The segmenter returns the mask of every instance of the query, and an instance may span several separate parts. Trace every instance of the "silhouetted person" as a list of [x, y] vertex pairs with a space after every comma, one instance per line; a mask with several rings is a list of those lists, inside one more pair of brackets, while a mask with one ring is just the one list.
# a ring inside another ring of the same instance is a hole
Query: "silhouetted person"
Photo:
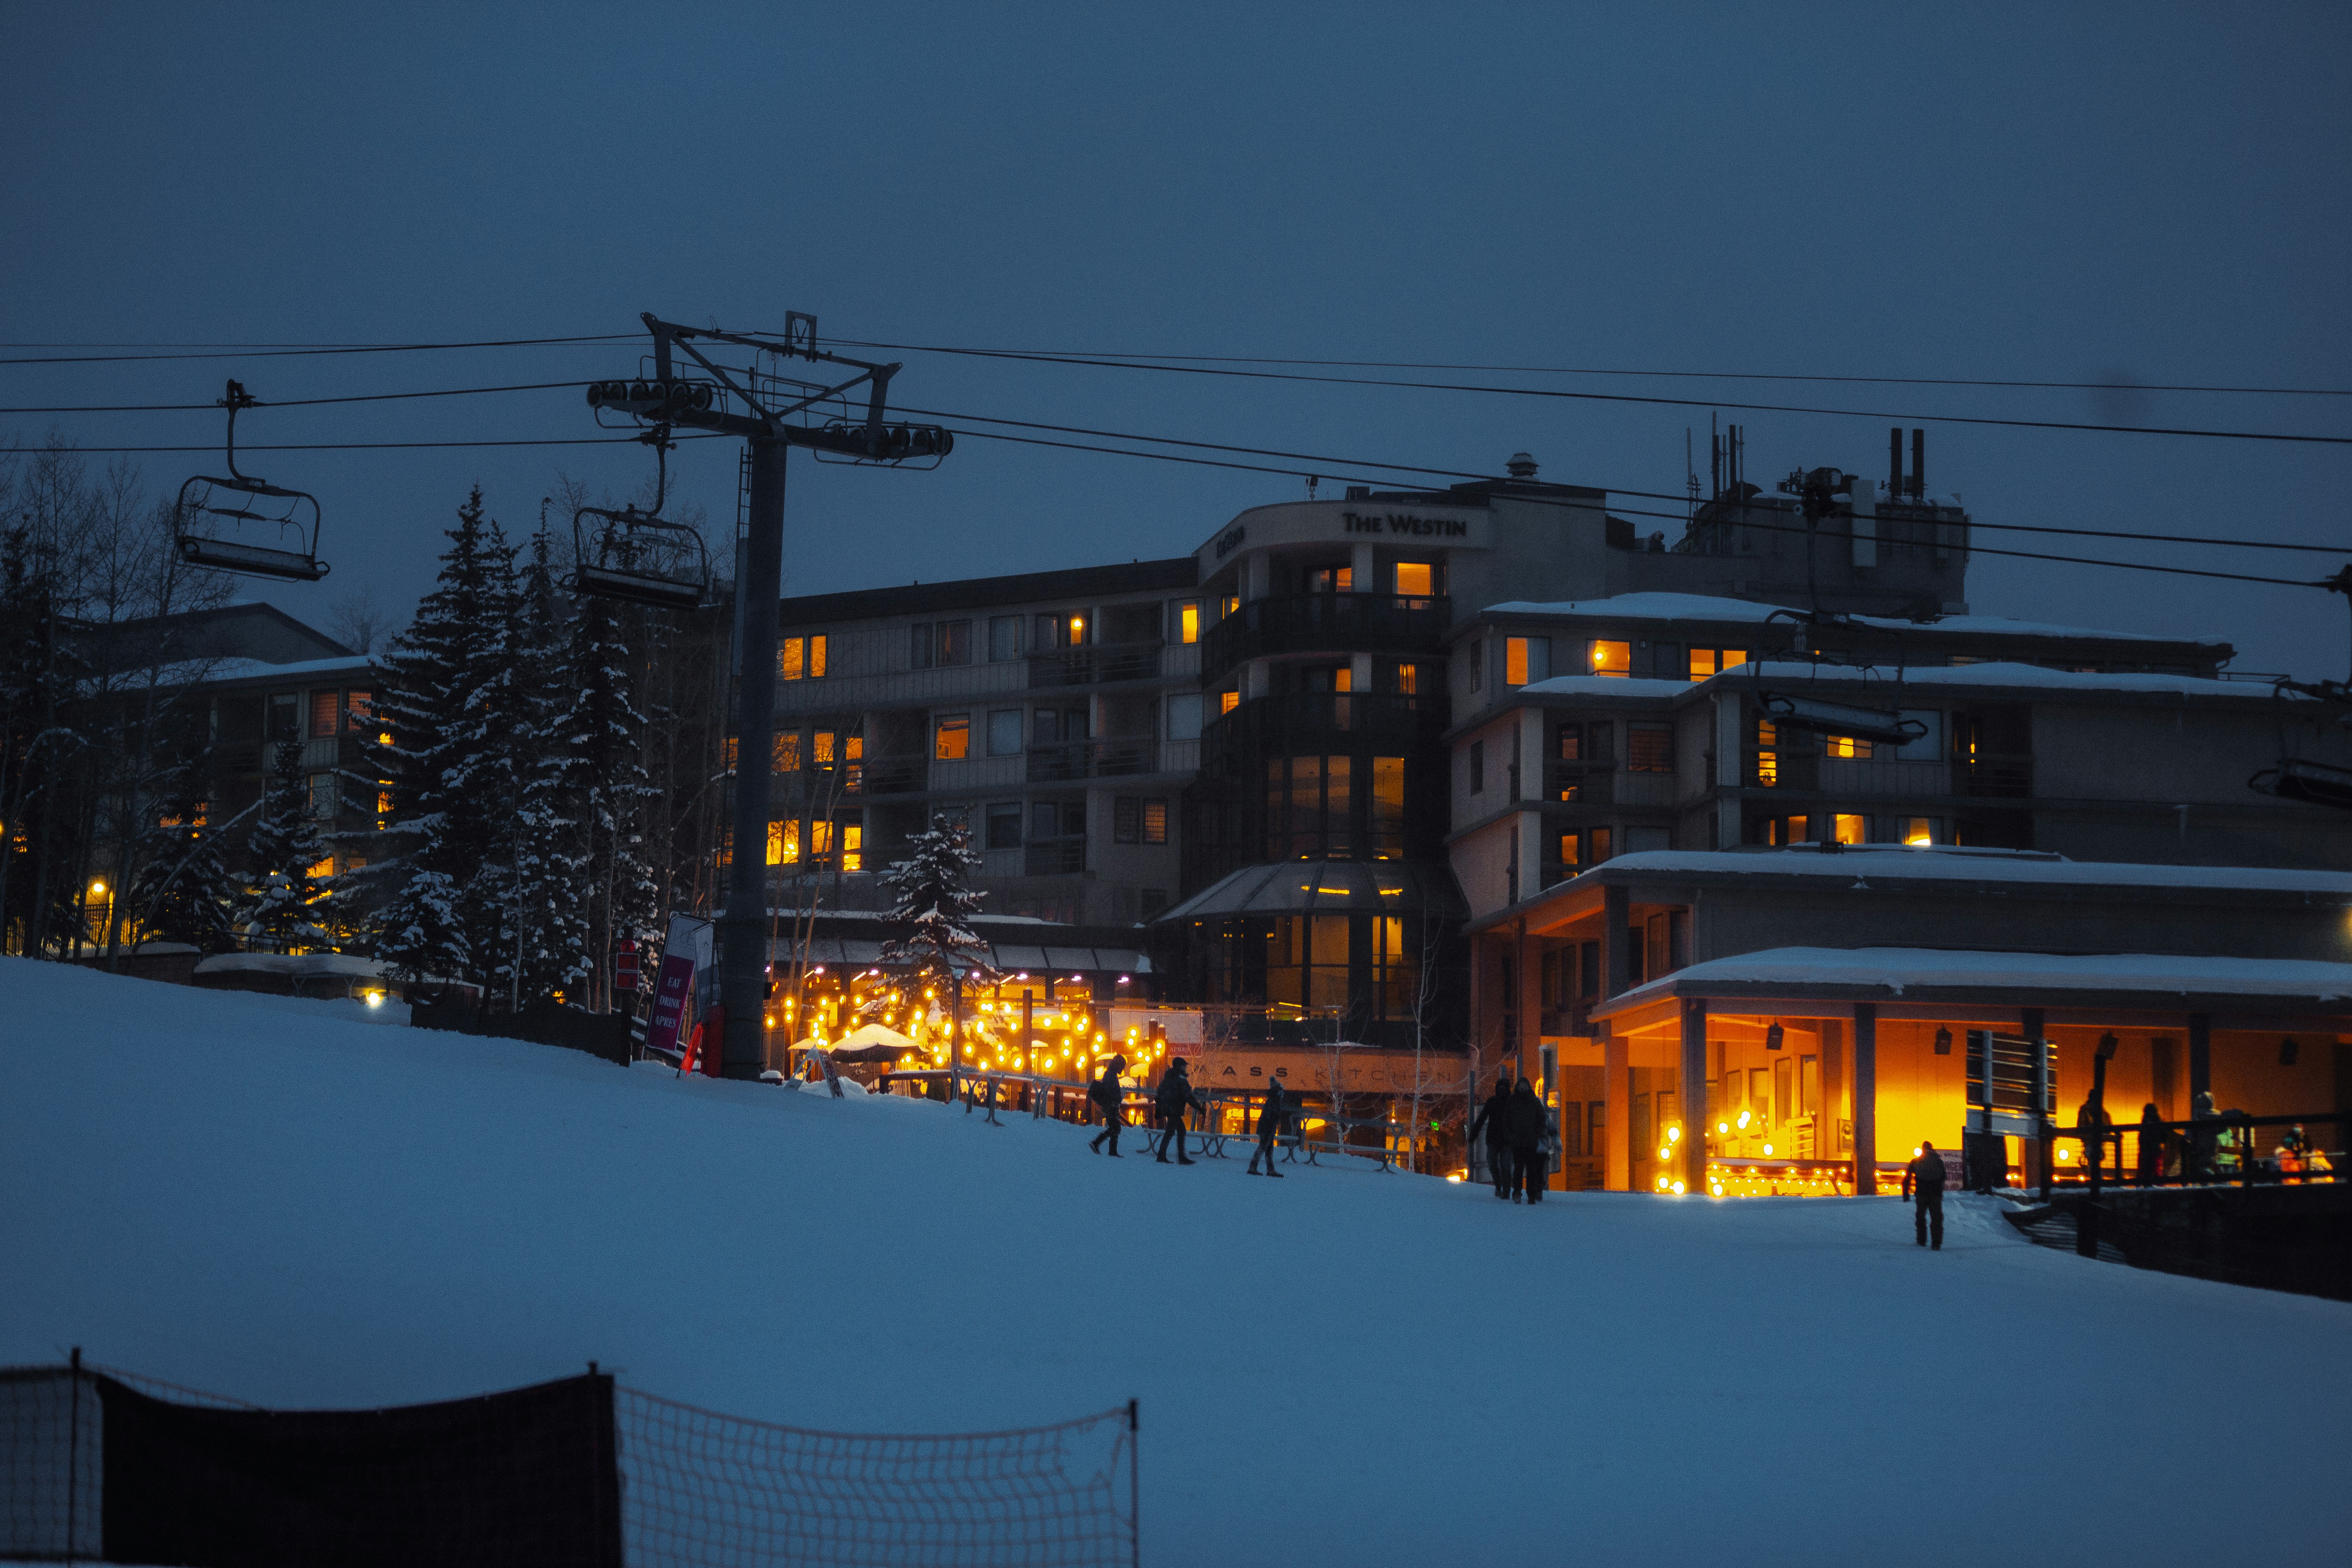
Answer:
[[1173, 1143], [1180, 1165], [1195, 1163], [1186, 1152], [1183, 1141], [1185, 1113], [1199, 1101], [1191, 1084], [1185, 1058], [1172, 1058], [1155, 1095], [1155, 1107], [1164, 1131], [1158, 1152], [1158, 1163], [1169, 1163], [1169, 1147]]
[[1090, 1150], [1099, 1152], [1105, 1141], [1108, 1141], [1110, 1157], [1121, 1157], [1118, 1147], [1119, 1131], [1124, 1125], [1122, 1088], [1119, 1079], [1127, 1062], [1122, 1055], [1114, 1055], [1106, 1065], [1102, 1074], [1089, 1085], [1087, 1099], [1101, 1110], [1105, 1122], [1104, 1130], [1090, 1142]]
[[1506, 1108], [1513, 1175], [1511, 1196], [1514, 1203], [1540, 1201], [1545, 1163], [1541, 1147], [1545, 1125], [1545, 1109], [1528, 1079], [1523, 1077], [1517, 1079]]
[[2213, 1176], [2219, 1129], [2215, 1103], [2210, 1091], [2200, 1091], [2193, 1100], [2190, 1129], [2184, 1155], [2184, 1179], [2189, 1182], [2209, 1182]]
[[1289, 1112], [1289, 1101], [1282, 1083], [1277, 1079], [1269, 1081], [1266, 1096], [1258, 1114], [1255, 1129], [1257, 1142], [1247, 1173], [1257, 1174], [1259, 1161], [1263, 1158], [1267, 1176], [1280, 1177], [1282, 1173], [1276, 1167], [1276, 1146]]
[[2138, 1184], [2146, 1187], [2159, 1184], [2163, 1177], [2164, 1148], [2168, 1135], [2157, 1106], [2151, 1101], [2144, 1105], [2139, 1127], [2138, 1161]]
[[1903, 1196], [1915, 1200], [1915, 1226], [1917, 1244], [1939, 1250], [1944, 1237], [1943, 1197], [1948, 1170], [1941, 1154], [1936, 1151], [1932, 1143], [1923, 1141], [1919, 1154], [1906, 1166], [1903, 1183]]
[[1514, 1183], [1508, 1122], [1512, 1086], [1511, 1076], [1507, 1068], [1499, 1073], [1494, 1093], [1482, 1106], [1467, 1134], [1472, 1140], [1478, 1137], [1483, 1128], [1496, 1194], [1498, 1199], [1512, 1195]]

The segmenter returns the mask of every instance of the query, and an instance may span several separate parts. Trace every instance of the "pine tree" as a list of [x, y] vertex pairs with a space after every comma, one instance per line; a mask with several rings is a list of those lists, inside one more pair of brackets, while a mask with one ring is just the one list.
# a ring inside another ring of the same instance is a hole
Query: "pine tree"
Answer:
[[378, 661], [376, 715], [391, 743], [372, 742], [368, 752], [381, 776], [393, 780], [394, 864], [380, 872], [395, 889], [377, 917], [377, 954], [402, 979], [436, 975], [488, 985], [512, 879], [499, 860], [500, 818], [515, 808], [494, 731], [513, 704], [505, 665], [516, 610], [511, 549], [485, 516], [478, 486], [459, 510], [435, 587], [421, 602], [415, 619]]
[[576, 991], [590, 969], [587, 948], [588, 855], [578, 829], [582, 811], [574, 777], [582, 771], [570, 734], [568, 703], [558, 687], [563, 658], [563, 609], [551, 569], [551, 541], [543, 528], [534, 537], [521, 579], [506, 686], [493, 694], [493, 715], [507, 757], [499, 768], [515, 796], [516, 810], [503, 826], [503, 854], [510, 884], [492, 978], [516, 998], [542, 996], [556, 990]]
[[251, 940], [282, 952], [326, 939], [317, 906], [327, 892], [325, 877], [314, 875], [314, 868], [328, 858], [327, 850], [310, 809], [309, 789], [302, 765], [303, 743], [291, 739], [279, 742], [260, 817], [247, 842], [253, 879], [238, 902], [234, 924]]
[[581, 600], [571, 626], [565, 684], [571, 700], [562, 728], [564, 747], [575, 764], [571, 778], [578, 852], [583, 863], [589, 923], [583, 942], [592, 964], [600, 969], [621, 941], [656, 942], [659, 889], [646, 856], [647, 820], [656, 794], [647, 778], [642, 752], [645, 721], [633, 698], [628, 626], [645, 615], [593, 597]]
[[208, 954], [230, 950], [235, 944], [231, 913], [240, 891], [223, 860], [217, 834], [205, 826], [194, 799], [174, 800], [149, 834], [138, 877], [134, 879], [127, 905], [143, 939], [187, 943]]
[[882, 881], [898, 895], [887, 920], [900, 934], [884, 944], [883, 961], [912, 967], [912, 981], [946, 980], [958, 964], [986, 985], [993, 975], [988, 943], [970, 928], [986, 895], [967, 889], [964, 879], [982, 863], [971, 843], [968, 826], [961, 820], [942, 815], [935, 817], [932, 827], [911, 839], [908, 858], [892, 864], [882, 874]]

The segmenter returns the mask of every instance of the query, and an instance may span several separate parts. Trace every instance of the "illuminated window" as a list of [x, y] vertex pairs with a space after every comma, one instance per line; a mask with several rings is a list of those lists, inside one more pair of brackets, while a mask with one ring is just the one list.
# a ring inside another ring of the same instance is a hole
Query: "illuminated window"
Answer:
[[1240, 600], [1237, 595], [1226, 595], [1223, 601], [1223, 616], [1229, 616], [1237, 613]]
[[1690, 681], [1698, 682], [1746, 662], [1747, 656], [1744, 650], [1696, 647], [1689, 648], [1687, 668]]
[[1228, 690], [1219, 693], [1219, 714], [1230, 713], [1238, 707], [1240, 697], [1238, 690]]
[[1825, 750], [1827, 755], [1838, 758], [1869, 759], [1873, 753], [1873, 743], [1868, 741], [1847, 736], [1831, 736], [1826, 738]]
[[809, 825], [809, 852], [812, 858], [821, 861], [828, 858], [833, 851], [835, 824], [830, 819], [814, 819]]
[[1182, 644], [1192, 644], [1199, 641], [1201, 615], [1201, 606], [1198, 601], [1181, 601], [1177, 606], [1177, 641]]
[[1307, 592], [1318, 595], [1345, 594], [1352, 591], [1352, 567], [1335, 566], [1311, 570], [1307, 575]]
[[735, 769], [737, 755], [737, 744], [734, 738], [730, 737], [722, 740], [722, 765], [725, 770], [731, 773]]
[[1395, 591], [1398, 595], [1408, 597], [1431, 597], [1434, 591], [1434, 565], [1428, 563], [1401, 563], [1395, 565]]
[[1559, 760], [1569, 762], [1583, 761], [1583, 730], [1580, 724], [1570, 722], [1559, 724], [1556, 732], [1557, 754]]
[[306, 877], [314, 881], [327, 879], [334, 875], [334, 864], [331, 855], [306, 868]]
[[1397, 664], [1395, 670], [1395, 689], [1398, 695], [1418, 695], [1419, 665], [1409, 662]]
[[862, 870], [862, 826], [856, 823], [842, 824], [841, 841], [841, 867], [845, 873]]
[[1595, 674], [1612, 677], [1624, 677], [1630, 673], [1630, 644], [1624, 641], [1593, 640], [1590, 649], [1590, 665]]
[[348, 694], [346, 708], [346, 721], [348, 728], [353, 731], [362, 731], [372, 721], [372, 692], [365, 690], [353, 690]]
[[1162, 845], [1168, 842], [1168, 802], [1163, 798], [1148, 798], [1143, 801], [1141, 823], [1141, 841], [1148, 845]]
[[1835, 842], [1843, 845], [1859, 845], [1865, 841], [1864, 816], [1854, 814], [1839, 814], [1834, 816], [1833, 832]]
[[1925, 817], [1911, 817], [1903, 821], [1902, 843], [1911, 847], [1921, 847], [1935, 843], [1932, 820]]
[[1730, 649], [1719, 650], [1719, 668], [1727, 670], [1743, 665], [1748, 660], [1747, 650]]
[[807, 670], [810, 679], [822, 679], [827, 675], [827, 656], [828, 637], [824, 635], [812, 635], [808, 639]]
[[1753, 775], [1753, 782], [1759, 787], [1778, 787], [1778, 752], [1766, 751], [1756, 753]]
[[940, 717], [936, 723], [934, 752], [934, 760], [963, 760], [969, 755], [970, 722], [967, 714]]
[[310, 697], [310, 737], [315, 739], [333, 737], [339, 731], [340, 706], [339, 694], [336, 690], [313, 691]]
[[779, 649], [779, 674], [782, 680], [791, 681], [805, 679], [805, 637], [795, 637], [783, 639]]
[[1563, 866], [1574, 867], [1582, 865], [1582, 848], [1583, 836], [1579, 833], [1565, 833], [1559, 836], [1559, 858]]
[[1759, 720], [1756, 729], [1756, 742], [1760, 748], [1777, 748], [1777, 725], [1769, 720]]
[[1087, 618], [1080, 613], [1067, 616], [1066, 623], [1066, 646], [1075, 647], [1084, 646], [1087, 641]]
[[[831, 767], [835, 762], [835, 732], [825, 731], [817, 731], [814, 732], [812, 763], [816, 768]], [[731, 766], [731, 745], [730, 742], [730, 762]]]
[[1549, 679], [1550, 645], [1548, 637], [1510, 637], [1506, 639], [1506, 684], [1518, 686]]
[[801, 855], [800, 825], [797, 820], [779, 820], [769, 823], [766, 860], [768, 865], [791, 865], [799, 863]]

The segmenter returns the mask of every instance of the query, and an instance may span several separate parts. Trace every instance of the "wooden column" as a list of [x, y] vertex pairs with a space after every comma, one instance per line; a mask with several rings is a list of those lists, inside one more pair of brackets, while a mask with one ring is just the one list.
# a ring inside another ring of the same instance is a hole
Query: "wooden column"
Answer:
[[1535, 1077], [1529, 1067], [1540, 1061], [1541, 1015], [1541, 985], [1539, 940], [1528, 937], [1524, 916], [1516, 922], [1515, 936], [1517, 953], [1515, 975], [1517, 1013], [1519, 1022], [1519, 1037], [1512, 1043], [1519, 1059], [1518, 1075]]
[[2189, 1095], [2188, 1118], [2197, 1115], [2199, 1096], [2210, 1092], [2210, 1016], [2204, 1014], [2191, 1014], [2189, 1017]]
[[1628, 934], [1630, 921], [1630, 889], [1620, 883], [1605, 886], [1602, 942], [1604, 998], [1613, 997], [1631, 988], [1631, 952]]
[[1853, 1192], [1858, 1195], [1874, 1195], [1875, 1191], [1876, 1138], [1875, 1097], [1875, 1053], [1877, 1016], [1875, 1004], [1855, 1003], [1853, 1008], [1853, 1079], [1854, 1145], [1853, 1153]]
[[1608, 1191], [1627, 1191], [1632, 1179], [1630, 1043], [1612, 1028], [1603, 1040], [1605, 1128], [1604, 1185]]
[[1682, 1176], [1689, 1194], [1703, 1195], [1707, 1192], [1706, 1147], [1710, 1113], [1706, 1091], [1706, 1002], [1702, 998], [1685, 998], [1681, 1004], [1680, 1098], [1684, 1135], [1677, 1150]]

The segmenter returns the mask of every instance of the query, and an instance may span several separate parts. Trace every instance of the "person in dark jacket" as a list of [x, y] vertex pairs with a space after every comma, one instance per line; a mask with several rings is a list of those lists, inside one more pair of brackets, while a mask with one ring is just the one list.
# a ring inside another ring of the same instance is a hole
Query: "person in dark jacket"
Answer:
[[2138, 1183], [2145, 1187], [2161, 1184], [2167, 1132], [2155, 1102], [2146, 1102], [2140, 1121], [2138, 1133]]
[[1496, 1194], [1498, 1199], [1511, 1195], [1514, 1183], [1508, 1123], [1512, 1084], [1510, 1071], [1506, 1068], [1497, 1077], [1494, 1094], [1484, 1102], [1467, 1134], [1475, 1141], [1483, 1130]]
[[1903, 1196], [1915, 1199], [1915, 1225], [1917, 1244], [1940, 1250], [1944, 1237], [1943, 1196], [1947, 1175], [1946, 1162], [1931, 1142], [1923, 1141], [1918, 1155], [1906, 1165], [1903, 1181]]
[[1186, 1060], [1180, 1057], [1172, 1058], [1155, 1095], [1155, 1107], [1164, 1132], [1158, 1151], [1158, 1163], [1169, 1163], [1170, 1143], [1174, 1144], [1178, 1164], [1195, 1164], [1186, 1152], [1183, 1141], [1185, 1115], [1201, 1101], [1190, 1083]]
[[1545, 1129], [1546, 1109], [1528, 1079], [1518, 1078], [1506, 1108], [1513, 1178], [1511, 1198], [1515, 1203], [1540, 1201], [1546, 1166], [1541, 1148]]
[[1101, 1075], [1089, 1085], [1087, 1099], [1100, 1110], [1105, 1121], [1104, 1129], [1090, 1143], [1090, 1150], [1099, 1152], [1105, 1141], [1108, 1141], [1108, 1152], [1111, 1157], [1119, 1157], [1118, 1134], [1124, 1124], [1122, 1087], [1119, 1079], [1127, 1062], [1122, 1055], [1115, 1055], [1108, 1060]]
[[1260, 1158], [1265, 1159], [1265, 1174], [1278, 1178], [1283, 1175], [1276, 1167], [1275, 1149], [1289, 1113], [1289, 1099], [1280, 1079], [1269, 1080], [1266, 1096], [1259, 1112], [1255, 1127], [1257, 1144], [1251, 1160], [1247, 1173], [1257, 1174]]

